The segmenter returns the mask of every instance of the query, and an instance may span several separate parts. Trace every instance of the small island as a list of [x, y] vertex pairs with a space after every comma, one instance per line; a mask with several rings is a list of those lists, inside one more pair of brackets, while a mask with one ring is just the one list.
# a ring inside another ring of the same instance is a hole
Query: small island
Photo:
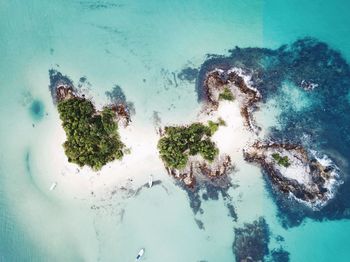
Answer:
[[130, 119], [122, 105], [111, 105], [103, 107], [102, 111], [97, 111], [91, 101], [85, 98], [85, 94], [80, 94], [69, 78], [54, 70], [50, 70], [50, 88], [53, 100], [57, 105], [58, 112], [67, 138], [63, 145], [68, 161], [77, 164], [81, 167], [88, 166], [96, 171], [101, 169], [106, 163], [116, 160], [120, 160], [124, 154], [125, 147], [120, 138], [118, 131], [118, 120], [123, 119]]
[[[190, 189], [200, 188], [205, 184], [209, 183], [219, 188], [227, 188], [230, 184], [230, 174], [233, 170], [232, 158], [242, 157], [242, 149], [244, 160], [260, 165], [266, 175], [266, 177], [277, 190], [315, 209], [323, 207], [333, 196], [334, 189], [339, 180], [337, 167], [329, 162], [318, 159], [300, 145], [274, 142], [261, 142], [260, 132], [261, 128], [255, 122], [253, 114], [262, 100], [262, 95], [254, 86], [250, 75], [241, 68], [234, 67], [224, 70], [217, 68], [205, 73], [205, 77], [201, 85], [202, 89], [203, 106], [195, 122], [181, 126], [169, 125], [164, 127], [158, 126], [156, 133], [160, 136], [157, 145], [158, 153], [169, 175], [170, 175]], [[131, 122], [130, 112], [134, 105], [127, 102], [125, 96], [119, 86], [115, 86], [113, 90], [107, 94], [110, 99], [111, 104], [98, 110], [80, 89], [76, 89], [71, 80], [55, 70], [50, 70], [50, 88], [53, 99], [58, 109], [67, 140], [64, 144], [65, 153], [69, 162], [75, 163], [82, 167], [87, 165], [95, 171], [100, 169], [109, 162], [122, 159], [127, 150], [118, 133], [118, 123], [126, 127]]]
[[216, 111], [222, 101], [232, 101], [236, 100], [239, 105], [241, 114], [243, 118], [245, 126], [251, 131], [257, 134], [260, 129], [255, 123], [252, 114], [256, 108], [256, 104], [260, 101], [262, 97], [258, 90], [248, 84], [249, 81], [241, 68], [232, 68], [228, 70], [215, 69], [206, 74], [206, 77], [202, 85], [205, 104], [212, 109], [210, 110]]
[[333, 189], [337, 182], [337, 174], [336, 169], [329, 160], [318, 158], [310, 152], [307, 152], [302, 146], [291, 144], [282, 144], [271, 142], [262, 142], [258, 141], [244, 149], [244, 156], [247, 161], [259, 164], [267, 174], [272, 184], [282, 192], [289, 194], [297, 200], [305, 203], [316, 209], [325, 205], [333, 196]]
[[189, 188], [193, 188], [196, 182], [196, 174], [202, 174], [209, 178], [214, 178], [226, 174], [230, 166], [231, 161], [228, 156], [218, 160], [219, 150], [213, 141], [211, 141], [211, 137], [218, 129], [220, 125], [224, 125], [225, 123], [221, 118], [217, 122], [209, 121], [207, 125], [200, 123], [196, 123], [186, 126], [166, 126], [158, 143], [159, 154], [164, 163], [169, 174], [185, 183]]
[[[219, 188], [226, 188], [230, 183], [230, 177], [226, 176], [233, 171], [233, 165], [230, 157], [243, 148], [242, 142], [255, 136], [259, 130], [252, 117], [252, 113], [260, 100], [261, 96], [257, 89], [252, 87], [243, 71], [239, 68], [233, 68], [227, 71], [219, 69], [215, 69], [207, 73], [202, 85], [203, 101], [202, 109], [197, 118], [197, 122], [186, 126], [168, 126], [164, 128], [164, 132], [159, 132], [161, 137], [158, 144], [159, 154], [169, 174], [181, 181], [189, 188], [194, 188], [196, 184], [202, 185], [207, 182], [213, 184]], [[219, 146], [212, 141], [214, 135], [216, 135], [215, 140], [219, 142]], [[221, 127], [226, 130], [217, 134]], [[232, 144], [232, 148], [227, 147]]]

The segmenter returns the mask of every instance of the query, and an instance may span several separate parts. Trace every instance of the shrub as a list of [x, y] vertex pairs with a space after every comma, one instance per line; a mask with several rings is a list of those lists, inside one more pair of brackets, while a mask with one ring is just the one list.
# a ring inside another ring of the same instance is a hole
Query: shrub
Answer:
[[225, 126], [226, 124], [226, 122], [221, 118], [219, 118], [217, 122], [215, 122], [211, 120], [208, 121], [208, 126], [210, 130], [212, 136], [217, 130], [218, 130], [219, 126]]
[[222, 91], [219, 95], [219, 100], [224, 100], [233, 101], [235, 98], [231, 90], [227, 87], [225, 87], [223, 91], [223, 93]]
[[208, 122], [209, 129], [210, 127], [211, 135], [212, 135], [218, 130], [219, 126], [219, 124], [214, 122], [210, 120]]
[[218, 124], [221, 126], [226, 126], [226, 122], [220, 117], [218, 120]]
[[278, 164], [283, 166], [285, 167], [289, 167], [290, 165], [289, 160], [287, 156], [282, 157], [281, 155], [277, 153], [273, 153], [272, 156], [277, 162]]

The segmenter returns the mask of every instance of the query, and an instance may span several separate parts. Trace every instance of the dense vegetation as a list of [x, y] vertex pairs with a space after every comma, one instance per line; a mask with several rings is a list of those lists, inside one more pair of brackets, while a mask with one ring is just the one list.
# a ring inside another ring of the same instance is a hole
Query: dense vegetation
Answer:
[[72, 98], [58, 102], [58, 109], [60, 117], [63, 122], [63, 127], [67, 136], [67, 140], [64, 144], [64, 149], [69, 161], [77, 164], [81, 166], [87, 165], [91, 167], [95, 170], [101, 169], [103, 165], [116, 159], [122, 159], [124, 144], [120, 141], [117, 124], [114, 120], [116, 114], [109, 108], [104, 108], [102, 112], [96, 114], [93, 104], [89, 100], [78, 98]]
[[219, 100], [224, 100], [233, 101], [235, 98], [231, 90], [227, 87], [225, 87], [223, 91], [223, 93], [222, 91], [219, 95]]
[[180, 169], [185, 167], [187, 163], [189, 155], [193, 156], [199, 154], [206, 160], [210, 162], [214, 160], [218, 153], [218, 150], [214, 142], [211, 141], [210, 138], [212, 134], [212, 130], [207, 126], [200, 123], [194, 123], [189, 126], [185, 126], [175, 127], [173, 126], [165, 127], [165, 135], [159, 140], [158, 145], [159, 152], [162, 159], [168, 167], [173, 168]]
[[272, 156], [277, 162], [278, 164], [283, 166], [285, 167], [289, 167], [290, 165], [289, 160], [287, 156], [282, 157], [281, 155], [277, 153], [273, 153]]

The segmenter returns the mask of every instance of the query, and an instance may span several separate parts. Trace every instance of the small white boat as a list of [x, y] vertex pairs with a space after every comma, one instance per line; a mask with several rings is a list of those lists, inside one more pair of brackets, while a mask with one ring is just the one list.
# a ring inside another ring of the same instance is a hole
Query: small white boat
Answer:
[[57, 182], [53, 182], [49, 190], [51, 191], [55, 189], [57, 185]]
[[149, 181], [148, 182], [149, 188], [151, 188], [153, 184], [153, 177], [151, 174], [149, 177]]
[[143, 247], [139, 252], [136, 258], [136, 261], [139, 261], [144, 254], [145, 251]]

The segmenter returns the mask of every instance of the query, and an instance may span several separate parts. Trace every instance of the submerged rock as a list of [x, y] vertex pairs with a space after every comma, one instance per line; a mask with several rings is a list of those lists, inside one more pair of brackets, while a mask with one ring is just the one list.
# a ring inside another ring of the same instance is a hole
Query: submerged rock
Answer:
[[199, 70], [195, 68], [187, 67], [183, 69], [182, 69], [180, 73], [177, 74], [177, 76], [179, 79], [184, 81], [185, 80], [190, 82], [194, 81], [197, 77]]
[[229, 179], [227, 175], [233, 171], [233, 166], [231, 162], [231, 158], [227, 155], [223, 155], [213, 162], [209, 164], [208, 162], [204, 161], [200, 158], [196, 157], [192, 157], [189, 160], [187, 165], [184, 169], [180, 170], [172, 168], [166, 168], [167, 172], [176, 179], [183, 182], [185, 186], [191, 189], [195, 188], [196, 184], [199, 184], [199, 186], [205, 182], [208, 182], [217, 186], [225, 188], [230, 185]]
[[136, 112], [135, 107], [133, 103], [127, 100], [126, 96], [123, 91], [121, 87], [119, 85], [115, 85], [111, 91], [106, 91], [105, 93], [106, 95], [109, 99], [112, 104], [117, 105], [123, 106], [130, 116], [130, 115], [134, 115]]
[[271, 257], [270, 261], [273, 262], [289, 262], [290, 260], [291, 259], [289, 257], [290, 253], [282, 248], [277, 248], [279, 249], [274, 249], [272, 250], [270, 255]]
[[259, 219], [250, 224], [246, 223], [243, 228], [237, 228], [234, 230], [235, 236], [233, 246], [233, 252], [235, 256], [237, 262], [253, 262], [264, 261], [264, 257], [268, 255], [269, 251], [268, 246], [270, 238], [270, 234], [268, 226], [264, 218], [260, 217]]

